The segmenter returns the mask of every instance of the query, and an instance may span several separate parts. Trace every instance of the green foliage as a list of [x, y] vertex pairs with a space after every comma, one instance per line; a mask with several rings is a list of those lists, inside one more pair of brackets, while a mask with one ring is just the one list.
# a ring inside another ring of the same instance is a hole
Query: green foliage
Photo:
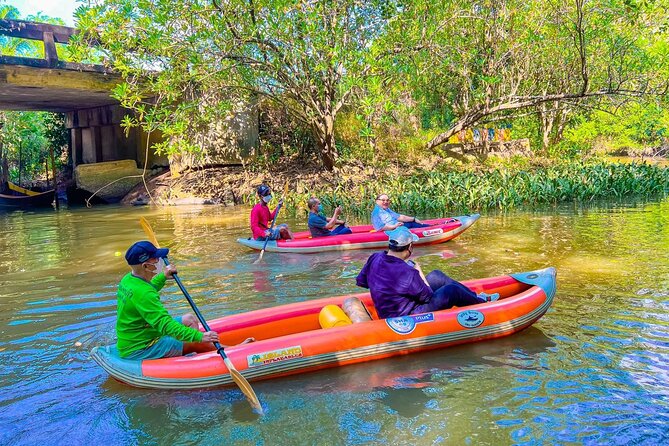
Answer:
[[3, 150], [8, 162], [10, 181], [19, 182], [20, 178], [22, 183], [33, 180], [36, 174], [45, 172], [44, 162], [48, 154], [47, 147], [47, 140], [45, 136], [44, 117], [44, 112], [13, 112], [4, 114], [4, 125], [0, 133], [3, 143]]
[[647, 101], [642, 103], [629, 103], [616, 110], [611, 108], [609, 112], [599, 110], [578, 116], [573, 126], [566, 131], [564, 145], [571, 145], [584, 152], [597, 145], [601, 145], [605, 151], [624, 151], [631, 152], [640, 151], [647, 147], [661, 145], [669, 135], [669, 111], [664, 108], [661, 103], [654, 101]]
[[[371, 42], [382, 30], [392, 7], [388, 1], [341, 0], [334, 2], [313, 2], [265, 0], [253, 2], [238, 0], [216, 2], [197, 0], [189, 2], [186, 8], [181, 0], [100, 0], [90, 9], [78, 11], [79, 26], [88, 34], [98, 38], [112, 67], [124, 77], [125, 83], [114, 90], [114, 95], [126, 107], [138, 112], [137, 124], [149, 129], [158, 129], [169, 138], [165, 151], [176, 154], [198, 147], [206, 150], [213, 143], [209, 133], [215, 131], [239, 104], [253, 105], [258, 98], [266, 98], [284, 106], [287, 113], [309, 131], [326, 167], [332, 168], [338, 156], [334, 138], [334, 121], [339, 111], [353, 96], [370, 70]], [[81, 46], [76, 52], [79, 57], [87, 57]]]
[[[318, 196], [326, 208], [334, 207], [335, 203], [341, 204], [347, 213], [367, 217], [373, 208], [375, 195], [382, 191], [392, 197], [394, 210], [411, 215], [435, 217], [489, 209], [507, 210], [520, 206], [539, 206], [571, 201], [578, 202], [627, 196], [653, 196], [669, 193], [669, 168], [643, 163], [619, 164], [600, 162], [563, 162], [542, 166], [501, 166], [488, 170], [446, 170], [422, 171], [411, 174], [364, 181], [354, 186], [339, 184], [324, 190], [309, 190], [299, 193], [291, 192], [283, 196], [290, 212], [296, 213], [304, 208], [304, 204], [310, 196]], [[253, 202], [254, 197], [248, 196], [249, 202]]]
[[[665, 15], [669, 1], [597, 0], [582, 2], [439, 0], [381, 1], [344, 0], [328, 1], [268, 0], [253, 1], [167, 0], [99, 0], [77, 12], [82, 35], [99, 38], [106, 61], [126, 80], [114, 90], [114, 96], [138, 116], [123, 123], [127, 126], [142, 126], [149, 131], [160, 130], [168, 141], [154, 148], [168, 154], [191, 152], [204, 154], [220, 145], [221, 131], [240, 108], [254, 108], [258, 103], [273, 102], [272, 117], [261, 117], [264, 156], [270, 159], [311, 153], [315, 148], [326, 168], [332, 168], [341, 153], [348, 160], [383, 163], [389, 158], [420, 159], [422, 146], [437, 147], [459, 128], [471, 128], [498, 120], [514, 123], [514, 137], [529, 137], [535, 150], [556, 157], [575, 157], [593, 143], [587, 128], [577, 129], [580, 117], [591, 118], [589, 110], [615, 108], [622, 98], [640, 98], [665, 91], [669, 77], [669, 35]], [[617, 136], [619, 145], [648, 144], [659, 128], [646, 128], [639, 123], [629, 126], [629, 137]], [[79, 58], [91, 57], [92, 51], [82, 39], [72, 52]], [[614, 134], [612, 125], [598, 126], [595, 132]], [[570, 135], [564, 143], [558, 144], [564, 133]]]
[[43, 122], [43, 131], [47, 149], [53, 149], [55, 154], [56, 160], [58, 162], [62, 152], [67, 149], [69, 132], [65, 123], [65, 115], [60, 113], [45, 113], [47, 112], [41, 114]]
[[[6, 159], [9, 169], [9, 177], [10, 181], [25, 183], [34, 179], [45, 172], [45, 161], [49, 155], [49, 149], [54, 148], [58, 154], [67, 143], [67, 132], [62, 114], [58, 114], [43, 112], [22, 112], [0, 111], [2, 151], [0, 159]], [[44, 47], [41, 42], [0, 36], [0, 53], [8, 55], [39, 58], [44, 57]], [[0, 18], [19, 19], [61, 25], [65, 24], [60, 18], [52, 18], [42, 14], [21, 18], [17, 9], [11, 6], [0, 4]], [[62, 47], [57, 49], [62, 52]]]
[[[443, 143], [460, 127], [471, 128], [491, 118], [514, 117], [545, 106], [550, 110], [554, 101], [562, 101], [570, 107], [565, 118], [560, 109], [544, 116], [546, 123], [564, 122], [578, 105], [600, 106], [612, 97], [640, 96], [665, 93], [669, 71], [667, 52], [667, 30], [664, 26], [667, 1], [635, 2], [635, 7], [618, 0], [598, 0], [586, 2], [502, 1], [415, 1], [405, 2], [404, 13], [389, 25], [388, 31], [379, 38], [379, 48], [395, 49], [383, 67], [395, 82], [388, 89], [386, 100], [392, 101], [409, 91], [416, 100], [423, 127], [440, 129], [439, 135], [428, 143], [430, 147]], [[558, 141], [563, 129], [561, 124], [552, 129], [544, 127]], [[538, 130], [532, 147], [541, 147], [543, 143]]]

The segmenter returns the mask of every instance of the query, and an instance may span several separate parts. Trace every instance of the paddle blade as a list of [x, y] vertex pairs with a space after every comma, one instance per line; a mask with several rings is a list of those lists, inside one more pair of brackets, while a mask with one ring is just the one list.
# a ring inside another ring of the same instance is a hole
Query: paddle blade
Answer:
[[264, 415], [262, 407], [254, 391], [249, 383], [243, 376], [234, 366], [230, 360], [226, 357], [225, 363], [233, 380], [237, 385], [245, 396], [252, 407], [252, 409], [260, 415]]
[[260, 254], [258, 259], [257, 260], [252, 263], [254, 264], [258, 264], [260, 263], [262, 259], [264, 254], [264, 250], [262, 250]]
[[155, 247], [160, 248], [160, 246], [157, 240], [155, 233], [152, 228], [148, 221], [143, 217], [140, 217], [140, 224], [142, 227], [149, 240]]

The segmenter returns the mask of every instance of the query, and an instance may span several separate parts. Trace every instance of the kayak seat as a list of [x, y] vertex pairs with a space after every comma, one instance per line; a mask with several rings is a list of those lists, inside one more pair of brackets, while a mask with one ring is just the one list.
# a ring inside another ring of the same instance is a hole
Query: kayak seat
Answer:
[[365, 322], [373, 320], [370, 314], [365, 305], [359, 298], [355, 297], [350, 297], [345, 299], [342, 305], [343, 312], [348, 316], [352, 323], [358, 323]]

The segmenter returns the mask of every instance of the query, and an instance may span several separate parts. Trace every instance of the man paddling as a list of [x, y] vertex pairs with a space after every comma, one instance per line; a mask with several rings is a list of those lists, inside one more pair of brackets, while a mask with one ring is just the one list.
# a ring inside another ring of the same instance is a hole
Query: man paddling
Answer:
[[118, 352], [121, 358], [139, 360], [179, 356], [192, 352], [212, 350], [212, 342], [218, 341], [218, 335], [215, 331], [201, 332], [196, 317], [189, 313], [177, 318], [172, 318], [160, 301], [159, 291], [163, 288], [167, 279], [172, 279], [177, 270], [174, 265], [164, 266], [163, 258], [169, 253], [167, 248], [158, 249], [150, 241], [141, 241], [132, 245], [126, 252], [125, 258], [132, 271], [125, 275], [118, 286], [117, 320], [116, 327]]
[[411, 229], [431, 226], [423, 223], [414, 216], [412, 217], [397, 213], [390, 208], [390, 200], [388, 194], [381, 194], [376, 197], [376, 204], [371, 215], [371, 221], [375, 230], [380, 231], [391, 231], [401, 226]]
[[271, 190], [268, 185], [262, 184], [257, 190], [259, 201], [252, 209], [250, 216], [250, 225], [253, 238], [259, 241], [285, 239], [292, 240], [294, 237], [287, 224], [280, 224], [271, 229], [271, 223], [277, 213], [278, 207], [271, 213], [267, 204], [272, 200]]
[[357, 277], [357, 285], [369, 289], [375, 307], [380, 318], [388, 318], [437, 311], [450, 308], [454, 306], [461, 307], [498, 300], [499, 293], [490, 295], [483, 293], [477, 294], [464, 285], [454, 280], [441, 271], [434, 270], [425, 277], [418, 263], [408, 260], [413, 251], [413, 243], [419, 238], [404, 227], [399, 227], [389, 233], [389, 251], [372, 254]]
[[309, 210], [308, 225], [312, 237], [317, 237], [338, 235], [351, 234], [352, 230], [345, 225], [345, 220], [338, 219], [342, 210], [340, 205], [334, 209], [332, 217], [328, 219], [322, 214], [323, 210], [323, 206], [318, 198], [312, 197], [307, 202]]

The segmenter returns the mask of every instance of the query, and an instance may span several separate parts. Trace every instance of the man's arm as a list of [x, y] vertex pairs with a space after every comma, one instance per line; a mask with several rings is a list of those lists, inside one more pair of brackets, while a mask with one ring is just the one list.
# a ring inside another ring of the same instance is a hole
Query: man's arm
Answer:
[[411, 293], [412, 298], [420, 304], [424, 304], [429, 302], [433, 294], [433, 291], [428, 284], [423, 275], [419, 269], [419, 275], [414, 277], [411, 286]]
[[337, 219], [341, 212], [341, 207], [337, 206], [334, 211], [333, 216], [330, 218], [325, 226], [325, 229], [332, 229], [335, 225], [344, 223], [343, 222], [343, 221]]
[[426, 278], [420, 266], [417, 262], [414, 262], [414, 269], [416, 269], [419, 273], [420, 276], [424, 283], [428, 285], [429, 287], [429, 283]]
[[156, 290], [156, 291], [160, 291], [164, 286], [167, 278], [165, 273], [161, 272], [161, 273], [154, 276], [150, 283], [151, 283]]
[[280, 199], [278, 203], [276, 208], [270, 214], [270, 221], [266, 223], [271, 224], [271, 220], [273, 220], [279, 209], [279, 207], [283, 205], [283, 199]]
[[421, 224], [422, 224], [422, 221], [418, 219], [414, 216], [405, 216], [407, 215], [400, 214], [398, 218], [396, 219], [400, 222], [408, 223], [411, 222], [415, 222]]
[[317, 214], [311, 213], [310, 212], [308, 221], [308, 225], [310, 228], [329, 229], [328, 226], [328, 221], [324, 218]]
[[259, 220], [258, 211], [257, 213], [255, 208], [254, 208], [251, 213], [250, 220], [250, 224], [253, 231], [254, 228], [258, 228], [260, 227]]
[[399, 226], [403, 226], [403, 223], [398, 221], [398, 223], [394, 224], [387, 224], [380, 229], [378, 230], [381, 231], [388, 231], [393, 230], [399, 227]]
[[198, 330], [184, 325], [174, 320], [168, 313], [161, 303], [158, 291], [144, 294], [141, 298], [136, 299], [135, 306], [139, 313], [146, 322], [165, 336], [170, 336], [185, 342], [201, 342], [203, 333]]
[[356, 284], [361, 287], [369, 289], [367, 274], [368, 272], [369, 258], [367, 262], [362, 269], [358, 275], [356, 279]]
[[[387, 231], [396, 229], [398, 227], [404, 225], [398, 218], [402, 216], [394, 212], [389, 209], [387, 210], [382, 210], [379, 212], [379, 216], [384, 225], [379, 231]], [[396, 219], [397, 223], [393, 223]]]

